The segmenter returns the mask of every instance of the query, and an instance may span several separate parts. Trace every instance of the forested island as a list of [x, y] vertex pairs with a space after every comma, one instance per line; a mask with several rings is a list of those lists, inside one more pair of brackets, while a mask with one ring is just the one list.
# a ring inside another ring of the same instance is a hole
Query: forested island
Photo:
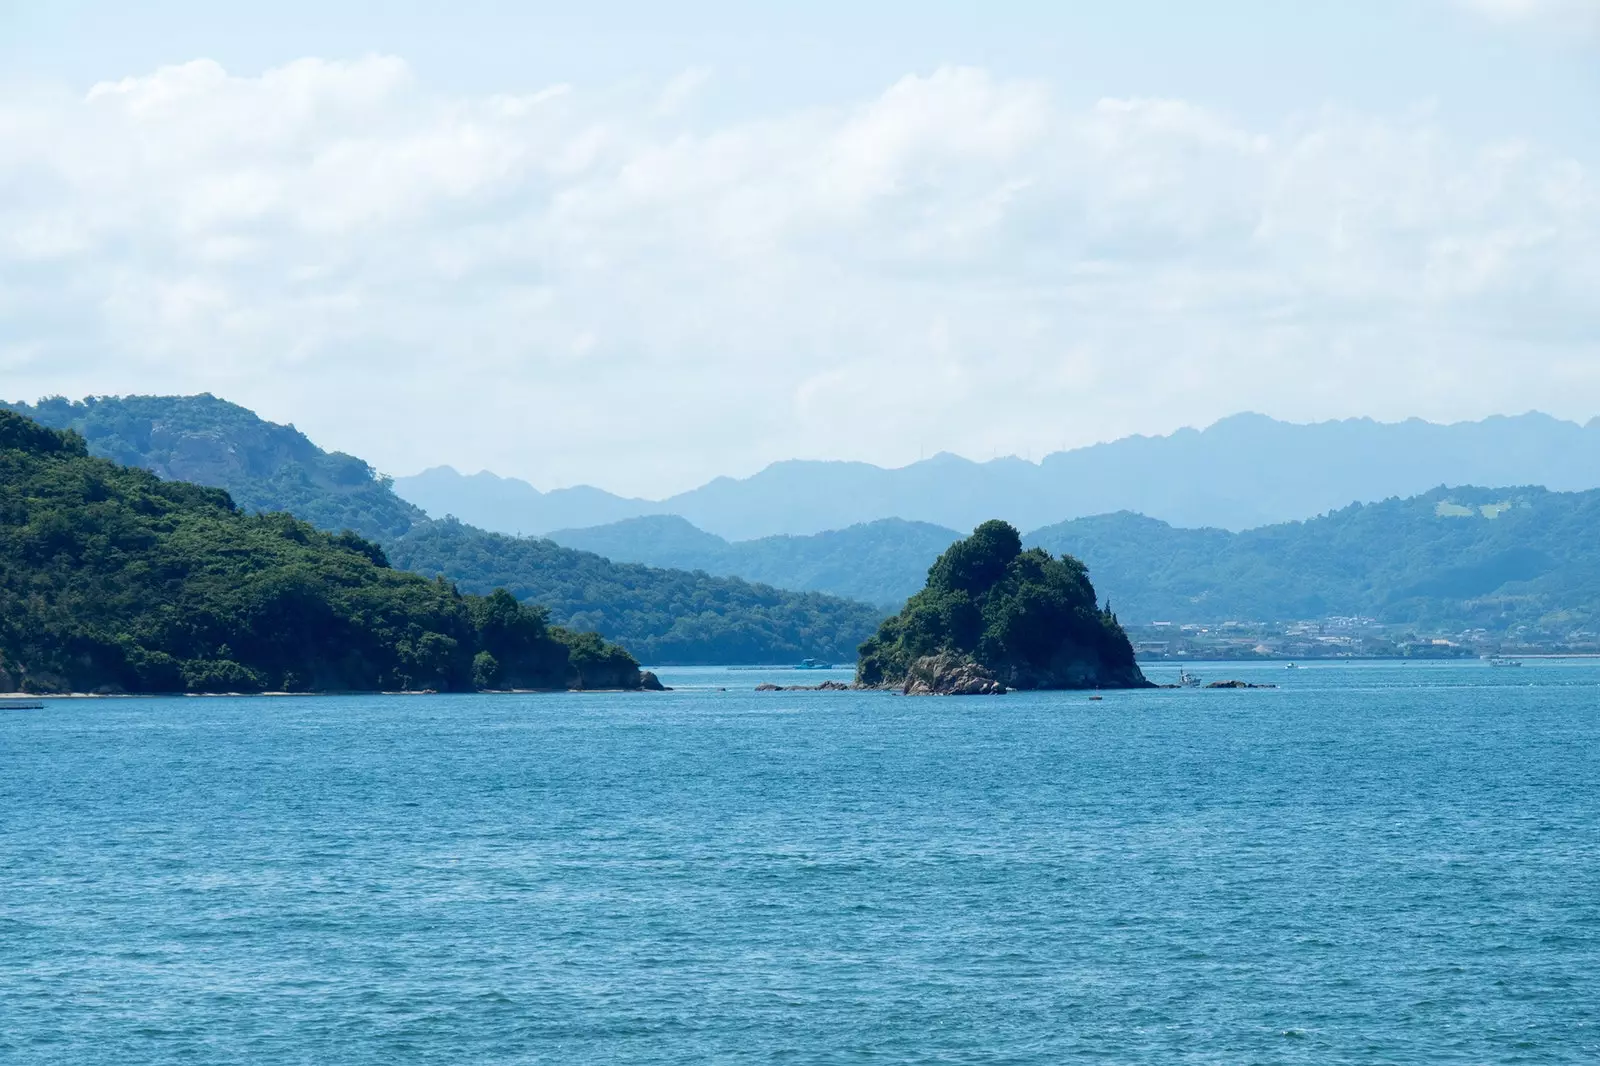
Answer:
[[650, 663], [783, 663], [810, 657], [848, 661], [888, 611], [882, 608], [830, 595], [790, 591], [731, 577], [612, 561], [597, 554], [561, 547], [547, 540], [491, 533], [444, 517], [437, 521], [393, 493], [390, 482], [360, 458], [321, 449], [293, 427], [266, 422], [244, 407], [205, 394], [193, 396], [92, 397], [78, 402], [55, 397], [35, 404], [0, 404], [53, 428], [75, 430], [85, 439], [90, 453], [174, 479], [225, 489], [242, 511], [287, 512], [330, 534], [350, 530], [378, 544], [397, 568], [445, 578], [466, 592], [484, 594], [503, 586], [520, 601], [543, 608], [553, 625], [595, 632]]
[[225, 491], [172, 480], [92, 456], [76, 432], [52, 430], [11, 411], [0, 410], [0, 691], [52, 692], [461, 691], [510, 688], [638, 688], [647, 681], [630, 653], [592, 633], [576, 633], [549, 624], [544, 609], [520, 603], [502, 589], [486, 596], [463, 595], [453, 584], [393, 569], [381, 547], [352, 532], [328, 533], [284, 513], [244, 514]]
[[1023, 550], [1019, 531], [1003, 521], [989, 520], [947, 549], [931, 567], [925, 588], [861, 647], [856, 682], [871, 687], [901, 687], [906, 693], [981, 694], [1005, 692], [1006, 688], [1035, 689], [1131, 688], [1149, 686], [1134, 660], [1134, 650], [1109, 606], [1101, 608], [1083, 563], [1069, 556], [1053, 557], [1041, 549]]

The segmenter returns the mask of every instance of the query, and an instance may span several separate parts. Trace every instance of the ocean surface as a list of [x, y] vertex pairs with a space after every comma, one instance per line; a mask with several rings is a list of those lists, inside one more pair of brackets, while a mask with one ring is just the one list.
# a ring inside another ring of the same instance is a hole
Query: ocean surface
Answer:
[[[79, 700], [0, 712], [0, 1063], [335, 1063], [1592, 1063], [1600, 1061], [1600, 662], [1532, 662], [1518, 670], [1480, 664], [1198, 665], [1204, 678], [1278, 682], [1278, 690], [1020, 694], [959, 700], [858, 693], [753, 693], [760, 681], [815, 682], [835, 673], [667, 668], [668, 694]], [[1152, 680], [1173, 681], [1177, 666], [1151, 665]]]

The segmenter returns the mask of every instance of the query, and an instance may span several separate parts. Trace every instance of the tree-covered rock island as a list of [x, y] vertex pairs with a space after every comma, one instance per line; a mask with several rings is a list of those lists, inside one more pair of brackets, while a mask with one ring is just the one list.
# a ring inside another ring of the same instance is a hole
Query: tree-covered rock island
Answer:
[[985, 694], [1017, 689], [1079, 689], [1148, 687], [1127, 636], [1108, 607], [1100, 608], [1085, 565], [1071, 556], [1053, 557], [1042, 549], [1023, 550], [1018, 530], [1003, 521], [991, 520], [946, 550], [930, 569], [926, 587], [860, 647], [857, 683], [873, 687], [898, 687], [911, 694]]
[[486, 596], [463, 595], [451, 583], [392, 569], [382, 549], [354, 533], [330, 534], [284, 513], [243, 514], [225, 491], [172, 480], [91, 456], [77, 432], [52, 430], [16, 413], [0, 410], [0, 691], [110, 693], [638, 688], [647, 682], [630, 653], [591, 634], [572, 633], [547, 624], [545, 613], [500, 590]]

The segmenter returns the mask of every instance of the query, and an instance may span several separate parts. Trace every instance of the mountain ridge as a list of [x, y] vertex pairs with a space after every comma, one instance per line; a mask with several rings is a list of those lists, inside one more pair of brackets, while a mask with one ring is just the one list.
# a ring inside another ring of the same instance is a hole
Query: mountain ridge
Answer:
[[[512, 477], [477, 483], [447, 467], [432, 468], [427, 494], [417, 493], [412, 478], [396, 478], [396, 491], [436, 517], [445, 512], [491, 529], [544, 533], [582, 528], [653, 514], [672, 514], [732, 542], [778, 535], [807, 535], [894, 517], [960, 530], [996, 515], [1026, 530], [1086, 515], [1131, 510], [1187, 528], [1218, 527], [1235, 531], [1323, 514], [1351, 503], [1417, 495], [1441, 484], [1540, 484], [1562, 492], [1600, 487], [1600, 416], [1582, 424], [1536, 412], [1441, 424], [1417, 418], [1387, 423], [1367, 417], [1294, 424], [1246, 411], [1199, 429], [1186, 427], [1165, 435], [1137, 435], [1047, 455], [1036, 463], [1012, 456], [978, 462], [946, 452], [895, 469], [849, 460], [781, 460], [746, 478], [718, 477], [697, 488], [656, 501], [619, 497], [585, 485], [582, 511], [562, 512], [564, 489], [541, 495], [536, 511], [517, 502], [538, 491]], [[613, 515], [601, 521], [587, 520], [601, 509]]]

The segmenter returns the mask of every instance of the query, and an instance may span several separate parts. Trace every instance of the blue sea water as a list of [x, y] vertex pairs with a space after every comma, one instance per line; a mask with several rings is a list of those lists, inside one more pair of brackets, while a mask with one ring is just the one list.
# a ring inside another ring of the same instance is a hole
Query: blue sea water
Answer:
[[0, 713], [0, 1061], [7, 1063], [1372, 1063], [1600, 1062], [1600, 663], [1533, 663], [1514, 671], [1477, 664], [1205, 665], [1201, 675], [1278, 682], [1279, 690], [1018, 694], [958, 701], [873, 693], [753, 693], [762, 679], [815, 683], [822, 673], [662, 670], [674, 693], [451, 697], [87, 700]]

